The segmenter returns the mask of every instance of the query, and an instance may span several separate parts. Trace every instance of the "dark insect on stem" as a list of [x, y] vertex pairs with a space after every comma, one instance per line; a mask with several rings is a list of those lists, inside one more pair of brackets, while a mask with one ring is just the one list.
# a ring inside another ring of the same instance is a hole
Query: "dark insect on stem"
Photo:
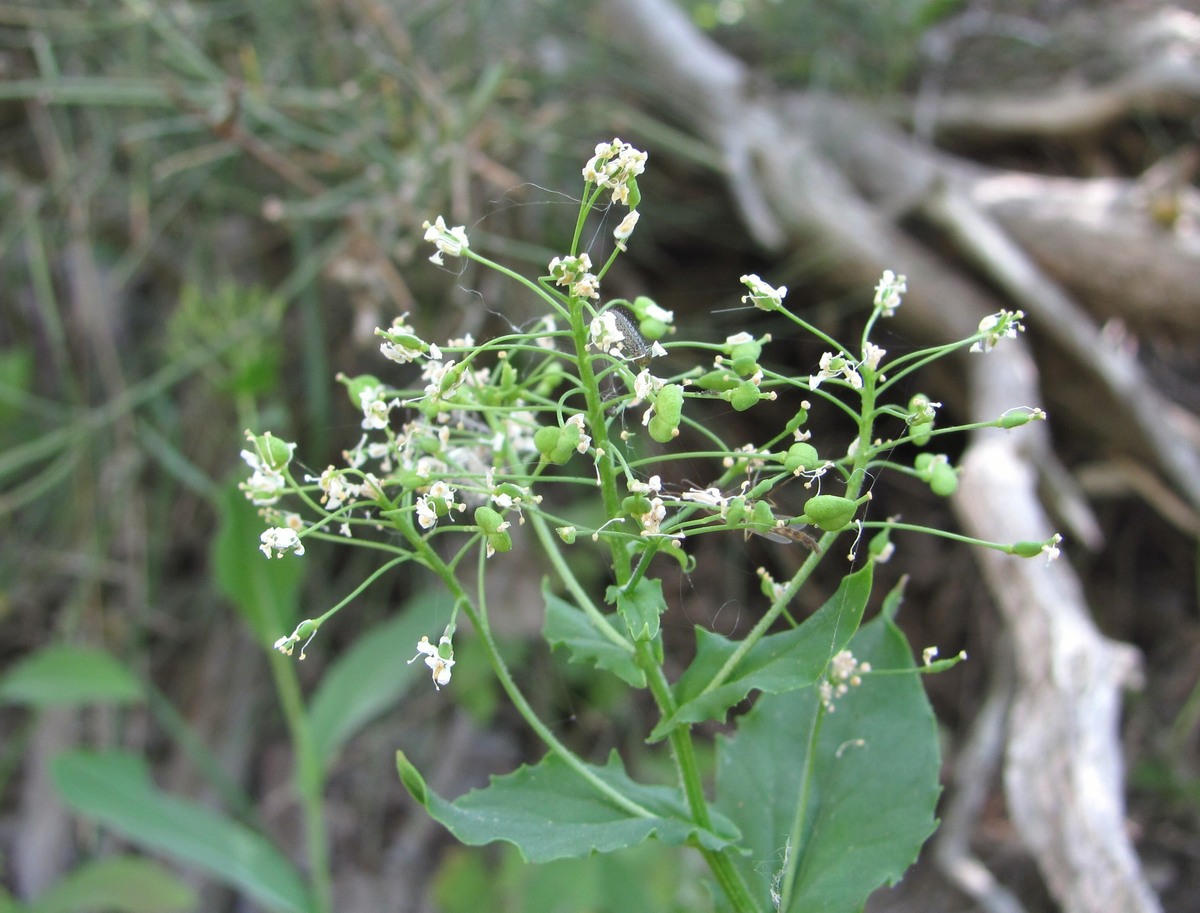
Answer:
[[640, 366], [644, 366], [650, 359], [652, 355], [652, 344], [641, 334], [636, 316], [627, 308], [622, 305], [609, 305], [605, 312], [613, 314], [618, 330], [621, 334], [624, 342], [623, 347], [629, 359]]
[[763, 531], [747, 527], [746, 532], [758, 535], [771, 541], [788, 544], [797, 543], [818, 555], [822, 552], [816, 539], [798, 528], [784, 524], [777, 526], [769, 530]]

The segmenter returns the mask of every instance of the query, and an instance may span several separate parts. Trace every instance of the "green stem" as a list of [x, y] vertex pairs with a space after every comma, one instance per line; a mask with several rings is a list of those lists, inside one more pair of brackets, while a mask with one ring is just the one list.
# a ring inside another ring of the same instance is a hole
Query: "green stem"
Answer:
[[540, 719], [514, 680], [502, 656], [486, 621], [475, 609], [473, 603], [453, 571], [409, 524], [398, 524], [423, 562], [440, 578], [470, 618], [501, 686], [525, 721], [550, 750], [599, 792], [625, 812], [638, 817], [653, 818], [655, 814], [627, 797], [604, 781], [581, 759], [570, 750]]
[[808, 745], [805, 754], [799, 799], [787, 845], [790, 849], [781, 881], [779, 910], [785, 910], [789, 908], [800, 860], [803, 856], [804, 829], [806, 813], [811, 797], [817, 742], [825, 711], [823, 705], [818, 702], [809, 735]]
[[315, 912], [326, 913], [332, 911], [332, 885], [329, 851], [323, 804], [324, 770], [314, 747], [312, 733], [294, 665], [273, 650], [270, 655], [270, 664], [295, 753], [296, 774], [295, 781], [305, 826], [305, 839], [310, 879], [312, 886]]

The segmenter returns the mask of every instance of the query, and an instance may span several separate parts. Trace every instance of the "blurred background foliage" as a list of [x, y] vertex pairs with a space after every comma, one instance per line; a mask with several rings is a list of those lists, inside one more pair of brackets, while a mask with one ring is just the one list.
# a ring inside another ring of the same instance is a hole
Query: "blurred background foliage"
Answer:
[[[420, 225], [438, 214], [467, 227], [473, 247], [536, 275], [570, 235], [581, 166], [595, 143], [617, 135], [651, 151], [642, 225], [609, 290], [631, 296], [645, 291], [724, 334], [737, 276], [762, 264], [731, 212], [712, 152], [642, 105], [639, 71], [578, 0], [175, 0], [0, 0], [0, 538], [0, 667], [53, 643], [100, 646], [132, 670], [149, 695], [143, 704], [102, 699], [54, 716], [26, 696], [0, 708], [0, 873], [18, 897], [49, 888], [50, 877], [121, 845], [104, 831], [74, 825], [40, 771], [64, 747], [120, 747], [149, 759], [162, 789], [210, 804], [262, 829], [294, 860], [304, 857], [288, 782], [291, 759], [265, 646], [281, 633], [246, 593], [260, 585], [281, 594], [275, 622], [324, 612], [374, 569], [369, 552], [312, 548], [293, 578], [257, 581], [239, 567], [222, 549], [259, 559], [253, 523], [233, 517], [245, 427], [290, 439], [315, 473], [359, 439], [358, 418], [334, 374], [384, 371], [373, 330], [407, 311], [426, 339], [495, 332], [533, 317], [528, 295], [488, 273], [439, 269], [426, 262]], [[655, 910], [704, 908], [692, 859], [661, 850], [528, 873], [507, 852], [435, 851], [445, 839], [402, 800], [391, 757], [396, 747], [440, 773], [439, 791], [459, 792], [535, 749], [511, 720], [464, 642], [452, 688], [436, 696], [424, 680], [389, 691], [329, 769], [326, 816], [339, 909]], [[952, 0], [759, 2], [687, 3], [697, 22], [780, 83], [876, 97], [903, 87], [914, 69], [924, 28], [960, 5]], [[500, 620], [541, 711], [585, 751], [639, 753], [646, 708], [619, 706], [611, 689], [530, 645], [542, 616], [535, 572], [497, 582], [511, 609]], [[308, 694], [362, 633], [394, 617], [423, 582], [401, 573], [374, 585], [328, 628], [297, 673]], [[913, 557], [952, 577], [955, 558], [936, 543], [913, 543]], [[238, 908], [228, 889], [194, 878], [203, 910]], [[50, 848], [43, 866], [22, 859], [18, 843], [37, 833]], [[956, 612], [962, 589], [931, 608], [932, 623]], [[821, 315], [844, 317], [846, 302], [823, 300]], [[408, 655], [392, 657], [399, 678]]]

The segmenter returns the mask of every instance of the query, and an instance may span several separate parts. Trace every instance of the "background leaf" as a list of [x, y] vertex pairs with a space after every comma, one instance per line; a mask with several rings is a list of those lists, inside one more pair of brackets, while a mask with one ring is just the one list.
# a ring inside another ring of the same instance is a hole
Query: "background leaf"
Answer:
[[659, 722], [651, 734], [650, 740], [662, 738], [676, 725], [724, 718], [725, 712], [755, 689], [772, 694], [782, 693], [811, 685], [822, 675], [830, 657], [844, 648], [858, 628], [872, 585], [873, 563], [869, 561], [862, 569], [845, 577], [835, 592], [819, 610], [794, 629], [763, 637], [747, 654], [724, 682], [716, 688], [705, 690], [739, 644], [697, 626], [697, 655], [674, 687], [679, 705], [675, 713]]
[[304, 559], [288, 554], [280, 558], [268, 559], [258, 549], [260, 536], [266, 527], [257, 510], [231, 481], [224, 490], [219, 501], [220, 526], [213, 545], [212, 556], [216, 580], [222, 593], [233, 603], [252, 629], [261, 645], [270, 646], [281, 636], [291, 633], [298, 621], [298, 598], [305, 571]]
[[29, 908], [30, 913], [145, 913], [168, 913], [194, 909], [199, 901], [193, 889], [156, 861], [135, 856], [117, 856], [94, 861], [83, 865], [66, 875], [61, 881], [39, 896]]
[[[890, 620], [881, 616], [862, 628], [849, 647], [857, 659], [870, 661], [874, 672], [836, 701], [835, 712], [824, 714], [812, 764], [810, 801], [800, 846], [786, 847], [797, 810], [810, 735], [820, 702], [815, 687], [782, 695], [763, 695], [739, 722], [736, 738], [720, 740], [718, 748], [717, 804], [741, 827], [751, 854], [735, 860], [766, 910], [773, 878], [787, 859], [797, 867], [789, 911], [859, 912], [869, 894], [882, 883], [898, 881], [936, 825], [933, 815], [938, 795], [939, 752], [934, 718], [904, 635]], [[795, 764], [778, 764], [781, 757], [795, 758]], [[880, 674], [882, 670], [902, 670], [902, 674]]]
[[720, 849], [737, 839], [736, 830], [724, 816], [714, 815], [715, 832], [700, 830], [690, 819], [678, 791], [667, 787], [643, 785], [629, 778], [615, 752], [604, 767], [588, 765], [590, 770], [611, 786], [652, 813], [646, 817], [620, 808], [552, 753], [533, 766], [523, 766], [511, 774], [492, 778], [488, 787], [471, 791], [450, 803], [433, 793], [402, 752], [397, 752], [397, 765], [403, 784], [434, 818], [443, 824], [463, 843], [479, 845], [501, 840], [514, 844], [528, 862], [543, 862], [565, 858], [578, 858], [637, 845], [653, 835], [669, 845], [681, 845], [695, 838], [706, 848]]
[[313, 748], [323, 766], [328, 767], [342, 746], [365, 725], [394, 705], [419, 675], [428, 680], [428, 670], [423, 662], [408, 664], [406, 660], [416, 654], [415, 646], [420, 637], [441, 630], [445, 625], [445, 613], [438, 604], [446, 599], [444, 593], [429, 592], [411, 599], [396, 616], [368, 631], [344, 654], [334, 661], [323, 676], [309, 706], [309, 721], [313, 736]]
[[93, 648], [63, 645], [47, 647], [21, 660], [0, 679], [0, 700], [11, 703], [23, 703], [42, 708], [46, 707], [104, 703], [126, 704], [142, 700], [144, 695], [141, 682], [125, 665], [105, 651]]
[[53, 780], [68, 805], [76, 812], [96, 820], [151, 851], [165, 853], [186, 864], [198, 867], [225, 883], [241, 889], [268, 909], [293, 913], [307, 913], [311, 908], [308, 892], [298, 872], [265, 837], [199, 805], [170, 796], [155, 787], [143, 760], [130, 754], [77, 751], [56, 757], [51, 764]]

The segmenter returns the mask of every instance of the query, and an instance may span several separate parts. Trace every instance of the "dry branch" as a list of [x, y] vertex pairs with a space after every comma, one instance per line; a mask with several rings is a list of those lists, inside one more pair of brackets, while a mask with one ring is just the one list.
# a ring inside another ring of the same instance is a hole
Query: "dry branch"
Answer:
[[[899, 314], [909, 332], [935, 342], [970, 334], [981, 316], [1018, 302], [1038, 318], [1071, 320], [1060, 343], [1093, 365], [1096, 376], [1130, 409], [1151, 411], [1146, 402], [1158, 402], [1135, 364], [1088, 348], [1098, 337], [1090, 317], [1071, 301], [1023, 246], [1022, 238], [1049, 221], [1060, 232], [1081, 231], [1066, 201], [1056, 213], [1005, 205], [985, 191], [999, 175], [929, 148], [859, 107], [830, 97], [765, 92], [742, 64], [710, 43], [667, 0], [614, 0], [604, 8], [645, 67], [655, 99], [718, 149], [726, 165], [728, 180], [751, 234], [768, 249], [802, 248], [822, 254], [827, 276], [863, 287], [887, 267], [908, 274], [911, 292]], [[1056, 898], [1070, 913], [1154, 913], [1160, 907], [1143, 876], [1123, 823], [1122, 760], [1117, 732], [1120, 692], [1137, 670], [1134, 650], [1103, 638], [1092, 623], [1078, 579], [1065, 561], [1048, 566], [986, 551], [980, 558], [1015, 650], [1017, 677], [1005, 765], [1006, 792], [1016, 825]], [[1014, 541], [1049, 534], [1051, 526], [1036, 493], [1037, 465], [1053, 459], [1047, 434], [1036, 432], [1019, 436], [992, 433], [977, 437], [965, 458], [956, 509], [970, 534], [993, 541]], [[971, 361], [967, 380], [972, 418], [991, 419], [1013, 406], [1038, 404], [1037, 368], [1025, 346], [1015, 344]], [[914, 213], [936, 219], [976, 261], [987, 265], [1005, 298], [998, 298], [898, 226], [898, 216]], [[1139, 425], [1144, 442], [1189, 501], [1197, 499], [1195, 456]], [[1195, 275], [1198, 251], [1186, 236], [1160, 232], [1158, 253], [1182, 275]], [[1028, 175], [1029, 202], [1036, 202], [1049, 183]], [[1078, 197], [1101, 185], [1078, 182], [1055, 186]], [[1193, 281], [1181, 300], [1200, 306], [1200, 292]], [[1127, 222], [1146, 221], [1135, 209]], [[1122, 246], [1120, 231], [1107, 243]]]

